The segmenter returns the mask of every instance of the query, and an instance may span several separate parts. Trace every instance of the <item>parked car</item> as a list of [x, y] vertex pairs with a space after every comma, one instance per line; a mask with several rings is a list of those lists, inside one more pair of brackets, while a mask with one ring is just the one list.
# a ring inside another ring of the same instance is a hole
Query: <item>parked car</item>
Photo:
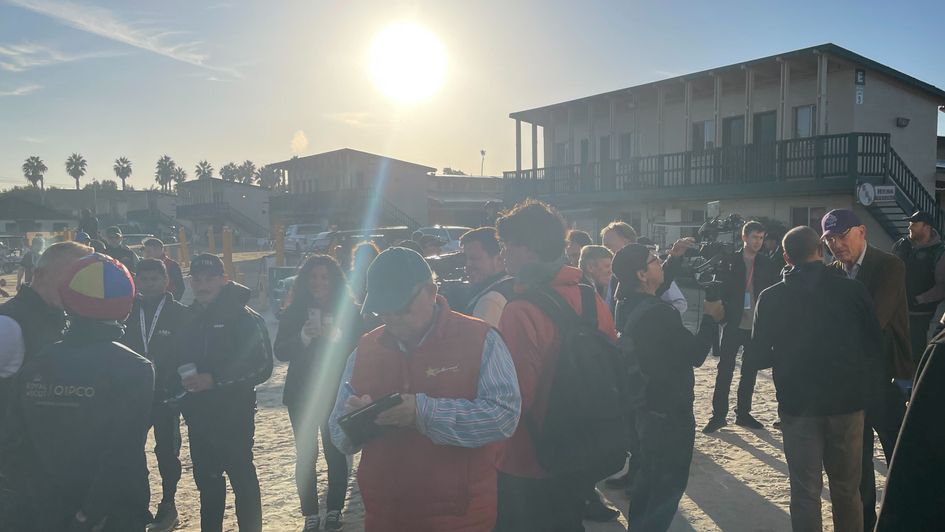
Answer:
[[421, 233], [435, 236], [447, 243], [442, 246], [442, 253], [447, 253], [459, 251], [460, 247], [460, 237], [472, 228], [461, 226], [446, 226], [436, 225], [429, 227], [423, 227], [419, 229]]
[[7, 274], [15, 272], [19, 266], [22, 256], [22, 251], [25, 244], [24, 237], [17, 235], [0, 235], [0, 273]]
[[152, 234], [123, 234], [123, 238], [122, 243], [129, 247], [140, 246], [142, 245], [143, 241], [149, 238], [156, 237]]
[[298, 251], [309, 250], [317, 237], [323, 233], [319, 224], [294, 224], [286, 227], [285, 236], [285, 248], [289, 250], [294, 250]]

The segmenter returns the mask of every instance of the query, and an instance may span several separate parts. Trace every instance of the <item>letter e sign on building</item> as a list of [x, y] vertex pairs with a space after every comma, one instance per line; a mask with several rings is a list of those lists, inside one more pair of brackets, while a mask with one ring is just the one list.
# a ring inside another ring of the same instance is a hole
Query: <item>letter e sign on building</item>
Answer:
[[855, 103], [858, 105], [863, 104], [864, 98], [864, 94], [866, 74], [865, 69], [857, 68], [855, 71]]

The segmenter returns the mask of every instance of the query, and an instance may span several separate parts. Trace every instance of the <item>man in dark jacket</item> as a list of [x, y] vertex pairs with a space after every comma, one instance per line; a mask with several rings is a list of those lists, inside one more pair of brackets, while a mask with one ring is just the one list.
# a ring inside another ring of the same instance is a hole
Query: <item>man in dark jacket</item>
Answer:
[[[630, 530], [663, 531], [668, 529], [687, 485], [694, 442], [695, 421], [693, 416], [694, 382], [693, 368], [701, 366], [707, 356], [716, 324], [715, 318], [706, 317], [697, 336], [685, 328], [680, 315], [671, 305], [660, 300], [655, 293], [664, 280], [660, 260], [641, 244], [631, 244], [618, 251], [613, 260], [613, 270], [620, 283], [617, 293], [617, 317], [620, 328], [619, 346], [638, 362], [640, 370], [647, 379], [643, 404], [634, 415], [639, 442], [639, 470], [632, 481], [630, 501]], [[720, 318], [722, 313], [721, 302], [706, 302], [706, 312]]]
[[938, 305], [945, 297], [945, 260], [941, 260], [945, 254], [945, 245], [932, 225], [934, 221], [930, 213], [918, 211], [909, 217], [908, 236], [901, 239], [893, 246], [892, 253], [900, 258], [905, 264], [906, 291], [909, 311], [909, 326], [913, 359], [917, 362], [924, 352], [928, 342], [929, 327]]
[[181, 446], [180, 417], [179, 406], [173, 402], [169, 402], [168, 388], [177, 376], [175, 364], [179, 348], [178, 337], [189, 319], [189, 310], [176, 301], [173, 295], [166, 291], [168, 276], [163, 262], [155, 259], [144, 259], [138, 262], [138, 271], [136, 276], [137, 294], [131, 313], [126, 323], [126, 333], [122, 340], [124, 345], [151, 360], [155, 367], [155, 393], [151, 421], [154, 431], [154, 450], [162, 482], [162, 498], [149, 531], [159, 532], [173, 529], [179, 521], [175, 503], [175, 495], [181, 475], [181, 464], [179, 457]]
[[28, 491], [35, 510], [28, 526], [38, 531], [93, 531], [124, 532], [143, 531], [150, 517], [148, 510], [149, 489], [145, 445], [153, 393], [153, 369], [149, 361], [115, 342], [124, 333], [120, 321], [129, 316], [135, 289], [128, 271], [110, 258], [96, 254], [81, 259], [72, 265], [59, 291], [70, 319], [65, 336], [26, 364], [17, 380], [17, 391], [12, 420], [15, 442], [1, 452], [16, 459], [10, 474], [15, 486]]
[[262, 529], [261, 496], [253, 458], [254, 419], [256, 403], [255, 386], [270, 378], [273, 366], [271, 345], [264, 320], [247, 306], [250, 296], [250, 289], [227, 280], [221, 258], [204, 253], [192, 261], [190, 271], [195, 298], [190, 322], [181, 335], [184, 348], [178, 368], [186, 394], [181, 403], [181, 410], [187, 423], [194, 477], [200, 494], [201, 508], [201, 529], [205, 532], [222, 530], [226, 493], [225, 472], [236, 496], [236, 512], [240, 531], [258, 531]]
[[[76, 260], [91, 253], [91, 248], [74, 242], [65, 242], [51, 245], [40, 258], [31, 284], [21, 286], [14, 297], [0, 306], [0, 440], [12, 434], [6, 427], [7, 411], [15, 393], [15, 377], [23, 366], [47, 347], [61, 339], [65, 323], [58, 287], [69, 266]], [[0, 452], [0, 521], [13, 529], [19, 528], [16, 519], [24, 518], [25, 512], [17, 509], [26, 502], [11, 491], [4, 472], [9, 457]]]
[[945, 476], [945, 426], [942, 422], [942, 408], [945, 403], [945, 333], [939, 333], [931, 342], [919, 363], [912, 395], [887, 477], [887, 484], [877, 525], [876, 532], [889, 532], [931, 530], [939, 530], [945, 520], [945, 492], [942, 488], [942, 480]]
[[179, 263], [167, 256], [164, 247], [164, 243], [160, 239], [154, 238], [149, 238], [142, 242], [143, 246], [144, 256], [147, 258], [160, 260], [164, 263], [167, 274], [167, 291], [171, 293], [176, 300], [180, 301], [184, 293], [185, 289], [184, 281], [181, 268]]
[[784, 446], [791, 484], [791, 517], [793, 530], [822, 530], [821, 506], [822, 478], [825, 469], [829, 478], [835, 530], [857, 532], [863, 529], [863, 513], [859, 490], [862, 462], [864, 410], [881, 362], [881, 331], [868, 292], [864, 286], [825, 266], [823, 262], [823, 249], [818, 234], [807, 226], [789, 230], [783, 241], [786, 259], [794, 268], [785, 273], [783, 281], [764, 291], [758, 301], [751, 344], [746, 351], [746, 363], [758, 369], [772, 367], [782, 423]]
[[876, 518], [875, 480], [873, 463], [874, 429], [879, 438], [888, 465], [905, 411], [905, 398], [892, 379], [913, 379], [915, 367], [911, 354], [904, 264], [896, 257], [867, 244], [866, 229], [854, 212], [846, 209], [837, 209], [829, 212], [822, 219], [822, 237], [836, 260], [831, 266], [851, 278], [862, 282], [869, 291], [882, 332], [883, 360], [881, 367], [883, 372], [882, 380], [872, 392], [878, 398], [868, 405], [865, 415], [863, 462], [860, 493], [863, 500], [864, 530], [873, 530]]
[[[764, 225], [756, 221], [748, 221], [742, 228], [741, 236], [743, 243], [742, 249], [724, 258], [719, 268], [718, 277], [721, 282], [722, 301], [725, 311], [724, 328], [721, 340], [719, 360], [713, 398], [713, 415], [703, 429], [703, 433], [711, 433], [726, 425], [729, 406], [729, 394], [739, 348], [747, 344], [751, 333], [755, 304], [760, 292], [778, 281], [779, 269], [761, 251], [765, 235]], [[753, 391], [758, 372], [746, 366], [743, 361], [737, 393], [736, 414], [736, 425], [760, 430], [764, 426], [750, 415]]]
[[138, 257], [133, 250], [123, 243], [123, 235], [121, 229], [116, 226], [110, 226], [105, 231], [105, 254], [119, 261], [134, 275], [135, 269], [138, 259]]

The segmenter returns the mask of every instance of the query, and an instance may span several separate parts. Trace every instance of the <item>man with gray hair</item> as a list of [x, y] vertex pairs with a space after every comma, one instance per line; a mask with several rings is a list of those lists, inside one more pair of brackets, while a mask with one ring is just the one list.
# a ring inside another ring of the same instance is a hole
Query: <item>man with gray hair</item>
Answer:
[[582, 271], [587, 282], [595, 288], [598, 293], [602, 298], [606, 297], [608, 286], [613, 275], [612, 270], [612, 265], [613, 253], [604, 246], [596, 245], [588, 245], [581, 248], [578, 266]]

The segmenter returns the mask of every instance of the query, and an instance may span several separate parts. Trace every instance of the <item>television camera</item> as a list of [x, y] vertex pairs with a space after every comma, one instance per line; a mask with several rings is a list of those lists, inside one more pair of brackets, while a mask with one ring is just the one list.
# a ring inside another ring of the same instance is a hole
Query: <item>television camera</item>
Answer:
[[733, 213], [726, 217], [717, 216], [705, 222], [698, 230], [698, 242], [686, 252], [685, 256], [695, 259], [702, 259], [702, 262], [695, 265], [693, 270], [696, 281], [705, 291], [705, 300], [710, 301], [716, 301], [721, 298], [720, 289], [721, 281], [717, 279], [718, 269], [726, 255], [733, 253], [741, 242], [741, 230], [745, 222], [739, 214]]

